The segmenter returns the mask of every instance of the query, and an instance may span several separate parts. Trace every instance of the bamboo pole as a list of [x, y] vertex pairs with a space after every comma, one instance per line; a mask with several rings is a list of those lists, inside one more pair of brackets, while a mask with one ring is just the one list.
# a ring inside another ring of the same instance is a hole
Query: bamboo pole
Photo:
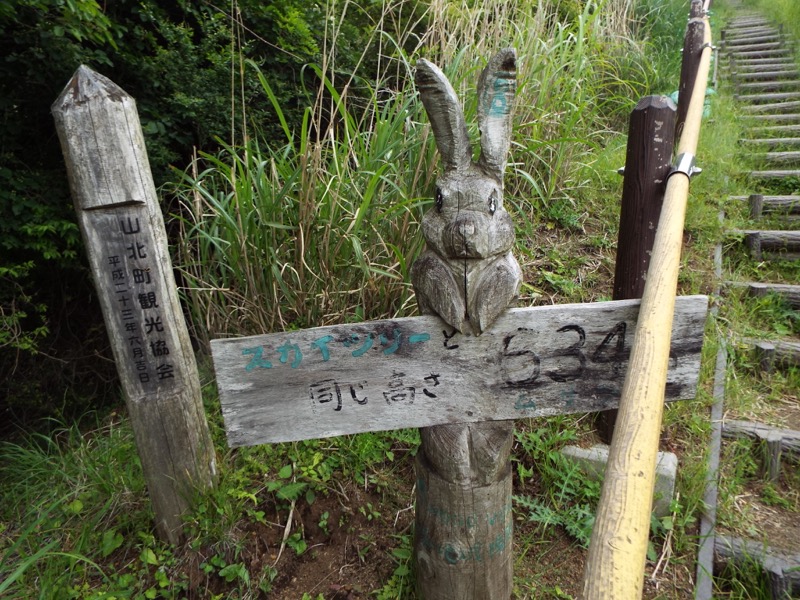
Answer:
[[[625, 383], [623, 388], [615, 434], [611, 447], [584, 576], [583, 600], [630, 600], [641, 598], [642, 593], [658, 445], [660, 434], [672, 325], [689, 182], [688, 174], [676, 171], [669, 179], [654, 245]], [[711, 57], [710, 28], [705, 17], [704, 48], [683, 132], [677, 154], [694, 155], [696, 151]]]

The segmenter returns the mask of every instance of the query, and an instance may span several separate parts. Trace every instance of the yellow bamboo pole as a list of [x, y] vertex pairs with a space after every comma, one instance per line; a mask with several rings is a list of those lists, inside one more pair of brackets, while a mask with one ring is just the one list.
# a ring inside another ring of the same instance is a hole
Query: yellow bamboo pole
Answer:
[[[625, 382], [623, 388], [615, 434], [611, 445], [600, 502], [591, 540], [584, 577], [582, 600], [632, 600], [641, 598], [642, 593], [658, 447], [659, 442], [674, 309], [690, 175], [675, 171], [669, 178], [654, 244]], [[697, 147], [711, 57], [710, 28], [706, 17], [703, 49], [696, 81], [677, 155], [694, 156]]]

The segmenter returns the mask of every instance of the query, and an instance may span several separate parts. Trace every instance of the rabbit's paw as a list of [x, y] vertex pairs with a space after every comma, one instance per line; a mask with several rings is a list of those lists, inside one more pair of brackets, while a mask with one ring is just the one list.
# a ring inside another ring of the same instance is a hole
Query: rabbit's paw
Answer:
[[450, 268], [441, 258], [431, 251], [425, 251], [413, 264], [411, 270], [411, 278], [420, 312], [424, 314], [434, 314], [461, 333], [465, 333], [466, 321], [466, 308], [463, 296], [463, 285], [456, 280]]
[[479, 335], [493, 324], [500, 314], [506, 310], [518, 294], [519, 286], [522, 279], [522, 273], [518, 263], [510, 252], [503, 256], [498, 258], [479, 274], [476, 280], [470, 280], [467, 288], [468, 300], [468, 310], [472, 329], [475, 334]]

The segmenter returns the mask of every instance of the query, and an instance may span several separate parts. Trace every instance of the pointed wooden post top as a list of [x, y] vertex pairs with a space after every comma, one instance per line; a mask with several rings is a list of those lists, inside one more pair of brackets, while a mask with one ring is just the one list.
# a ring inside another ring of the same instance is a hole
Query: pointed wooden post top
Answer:
[[134, 99], [111, 80], [81, 64], [51, 108], [57, 127], [62, 132], [60, 136], [63, 153], [67, 162], [73, 196], [77, 208], [83, 210], [120, 207], [149, 202], [158, 203], [147, 156], [146, 148]]
[[93, 100], [101, 99], [116, 102], [130, 101], [135, 103], [132, 97], [108, 78], [98, 73], [85, 65], [80, 65], [59, 96], [51, 106], [51, 110], [54, 115], [64, 112], [72, 107], [82, 105]]

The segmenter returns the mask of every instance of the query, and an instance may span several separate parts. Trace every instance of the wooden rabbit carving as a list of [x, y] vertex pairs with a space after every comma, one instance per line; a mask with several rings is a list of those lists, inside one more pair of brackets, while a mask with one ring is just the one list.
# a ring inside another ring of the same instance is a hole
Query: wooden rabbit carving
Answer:
[[423, 314], [435, 314], [460, 332], [479, 334], [489, 327], [516, 297], [521, 279], [521, 270], [511, 251], [514, 241], [514, 228], [510, 217], [503, 207], [503, 175], [510, 143], [512, 120], [511, 114], [516, 84], [516, 54], [514, 49], [505, 49], [492, 58], [481, 74], [478, 85], [478, 119], [481, 136], [481, 154], [477, 162], [472, 162], [472, 152], [463, 112], [453, 87], [439, 68], [422, 58], [417, 65], [415, 82], [428, 115], [444, 168], [437, 181], [435, 205], [423, 218], [423, 234], [428, 247], [412, 266], [411, 277], [420, 310]]
[[[424, 59], [418, 63], [415, 80], [432, 127], [443, 166], [437, 181], [435, 206], [424, 215], [422, 226], [427, 248], [411, 268], [411, 278], [422, 314], [435, 314], [463, 334], [481, 335], [517, 296], [522, 271], [511, 253], [515, 233], [509, 214], [503, 209], [503, 174], [510, 145], [511, 111], [516, 85], [516, 52], [507, 48], [490, 59], [478, 82], [478, 118], [481, 135], [481, 155], [474, 163], [464, 116], [451, 84], [438, 68]], [[513, 573], [510, 452], [513, 440], [513, 421], [443, 424], [421, 429], [421, 449], [416, 458], [417, 486], [416, 522], [414, 548], [418, 596], [430, 600], [449, 600], [453, 598], [509, 599], [512, 591]]]

